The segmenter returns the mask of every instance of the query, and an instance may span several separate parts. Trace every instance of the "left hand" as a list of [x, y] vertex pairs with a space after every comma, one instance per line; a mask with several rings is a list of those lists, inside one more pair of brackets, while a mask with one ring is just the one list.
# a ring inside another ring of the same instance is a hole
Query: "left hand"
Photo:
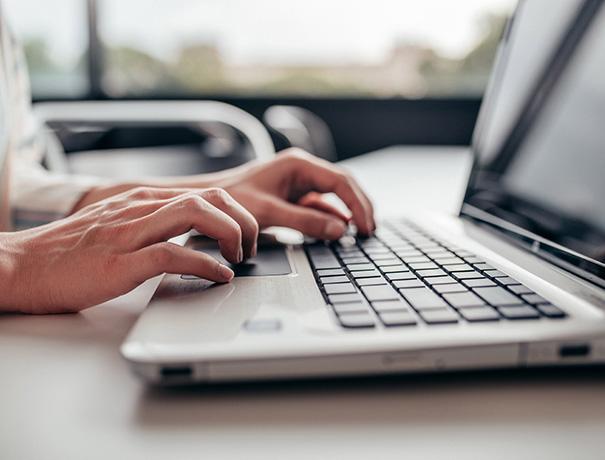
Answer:
[[[376, 228], [372, 204], [357, 182], [346, 172], [330, 163], [297, 149], [291, 149], [279, 154], [276, 159], [268, 163], [252, 163], [233, 170], [213, 185], [224, 189], [249, 211], [257, 220], [261, 228], [272, 226], [281, 226], [293, 228], [309, 236], [320, 239], [333, 240], [340, 238], [346, 231], [348, 222], [352, 219], [361, 235], [370, 235]], [[322, 199], [322, 194], [334, 192], [351, 211], [350, 217]]]

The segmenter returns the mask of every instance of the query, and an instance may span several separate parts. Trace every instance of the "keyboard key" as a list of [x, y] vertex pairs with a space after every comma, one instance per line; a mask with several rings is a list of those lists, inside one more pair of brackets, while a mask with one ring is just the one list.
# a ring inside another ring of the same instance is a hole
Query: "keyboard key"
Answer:
[[311, 246], [308, 250], [308, 254], [314, 267], [316, 270], [340, 268], [341, 266], [335, 256], [330, 249], [324, 246]]
[[414, 280], [418, 278], [412, 273], [410, 272], [400, 272], [398, 273], [388, 273], [385, 275], [387, 279], [391, 281], [404, 280]]
[[344, 270], [339, 268], [339, 269], [318, 270], [317, 273], [319, 277], [330, 276], [338, 276], [343, 275], [345, 274]]
[[433, 309], [429, 310], [425, 310], [418, 312], [424, 321], [428, 324], [450, 324], [458, 322], [458, 316], [452, 310], [448, 309]]
[[354, 293], [357, 291], [354, 285], [350, 283], [341, 283], [339, 284], [329, 284], [324, 286], [325, 291], [328, 295], [335, 294], [343, 294]]
[[494, 309], [490, 307], [469, 307], [467, 308], [463, 308], [458, 311], [461, 316], [468, 321], [471, 322], [496, 321], [500, 319], [498, 312]]
[[362, 291], [367, 298], [371, 302], [389, 300], [396, 300], [400, 298], [399, 294], [389, 285], [382, 285], [380, 286], [365, 286], [361, 288]]
[[481, 306], [485, 305], [485, 302], [477, 296], [471, 292], [466, 292], [462, 293], [452, 293], [444, 294], [443, 296], [448, 303], [457, 308], [468, 307]]
[[485, 277], [481, 274], [481, 273], [473, 271], [472, 272], [468, 271], [470, 272], [459, 272], [453, 273], [453, 276], [460, 280], [475, 279], [480, 279]]
[[448, 258], [439, 259], [435, 258], [435, 260], [437, 260], [439, 264], [444, 265], [453, 265], [462, 264], [465, 262], [461, 259], [456, 257], [446, 257]]
[[515, 296], [501, 287], [488, 287], [484, 288], [477, 288], [473, 291], [477, 294], [490, 304], [495, 306], [518, 305], [523, 305], [524, 303], [521, 299]]
[[396, 288], [401, 289], [420, 288], [424, 288], [425, 286], [423, 282], [418, 279], [412, 279], [410, 280], [398, 280], [393, 282], [393, 284]]
[[396, 252], [398, 251], [403, 252], [408, 251], [419, 252], [413, 248], [414, 247], [409, 244], [400, 242], [395, 242], [397, 243], [390, 244], [390, 249]]
[[450, 272], [470, 272], [475, 270], [469, 265], [467, 264], [458, 264], [456, 265], [451, 265], [446, 267], [446, 269]]
[[344, 258], [343, 256], [343, 261], [345, 265], [356, 264], [362, 264], [369, 263], [369, 259], [365, 257], [360, 257]]
[[408, 259], [415, 258], [419, 258], [424, 259], [419, 261], [429, 261], [429, 259], [423, 256], [423, 255], [420, 251], [414, 250], [395, 250], [394, 252], [400, 257], [405, 260]]
[[347, 267], [349, 271], [353, 272], [358, 271], [362, 271], [375, 270], [375, 266], [374, 265], [369, 263], [364, 263], [366, 264], [345, 264]]
[[356, 313], [351, 313], [349, 314], [339, 315], [338, 318], [341, 325], [346, 328], [372, 328], [376, 325], [373, 318], [370, 314]]
[[536, 309], [537, 308], [541, 314], [549, 318], [558, 319], [566, 317], [566, 313], [559, 308], [551, 304], [543, 304], [541, 305], [537, 305]]
[[508, 286], [509, 285], [516, 285], [520, 284], [518, 281], [510, 277], [500, 277], [502, 278], [497, 278], [497, 280], [500, 284]]
[[516, 294], [520, 295], [525, 294], [535, 294], [532, 290], [527, 287], [523, 285], [512, 285], [508, 287], [510, 290]]
[[473, 264], [474, 268], [480, 270], [494, 270], [496, 269], [492, 266], [486, 263], [477, 263]]
[[352, 303], [347, 303], [337, 304], [333, 305], [333, 309], [337, 314], [358, 313], [365, 313], [369, 312], [369, 307], [366, 303], [360, 302], [356, 302]]
[[410, 257], [400, 256], [405, 262], [409, 264], [418, 263], [430, 263], [431, 261], [428, 257], [424, 256], [416, 256]]
[[522, 306], [499, 307], [498, 309], [501, 314], [506, 318], [510, 320], [538, 319], [540, 316], [537, 310], [529, 306], [526, 305]]
[[416, 273], [421, 277], [428, 277], [445, 276], [447, 275], [443, 270], [439, 269], [432, 269], [430, 270], [418, 270]]
[[355, 303], [364, 301], [363, 297], [358, 293], [353, 294], [336, 294], [328, 296], [329, 302], [335, 305], [342, 303]]
[[355, 238], [351, 238], [350, 243], [353, 243], [345, 246], [337, 244], [333, 245], [333, 250], [342, 255], [343, 254], [348, 254], [361, 253], [361, 249], [357, 246], [355, 242]]
[[401, 291], [405, 299], [417, 310], [429, 309], [432, 308], [445, 307], [448, 305], [439, 296], [427, 288], [419, 288], [417, 289], [408, 289]]
[[371, 278], [361, 278], [356, 280], [357, 284], [360, 286], [364, 286], [379, 285], [388, 284], [388, 283], [384, 278], [380, 277], [373, 277]]
[[374, 277], [379, 277], [382, 275], [375, 268], [374, 270], [360, 271], [351, 272], [351, 276], [355, 279], [367, 278]]
[[383, 244], [377, 239], [373, 237], [371, 237], [361, 241], [360, 244], [363, 248], [382, 247], [383, 247]]
[[439, 267], [433, 262], [422, 262], [420, 263], [409, 263], [409, 265], [412, 269], [417, 270], [423, 270], [436, 269]]
[[346, 259], [354, 258], [359, 257], [365, 257], [364, 253], [358, 250], [353, 250], [349, 251], [341, 252], [343, 251], [337, 251], [343, 260]]
[[347, 276], [332, 276], [330, 277], [322, 277], [320, 278], [320, 282], [324, 284], [347, 283], [351, 282]]
[[379, 317], [383, 324], [388, 327], [405, 326], [412, 326], [417, 324], [417, 321], [413, 314], [409, 312], [386, 312], [379, 315]]
[[392, 301], [377, 301], [372, 303], [372, 307], [379, 313], [390, 312], [394, 311], [405, 312], [409, 312], [410, 308], [408, 304], [402, 299]]
[[409, 269], [407, 267], [400, 263], [400, 265], [393, 266], [381, 267], [381, 270], [385, 273], [409, 272]]
[[535, 294], [522, 295], [522, 297], [526, 302], [531, 304], [533, 305], [542, 304], [546, 304], [550, 302], [546, 300], [546, 299], [539, 295], [534, 293]]
[[442, 294], [446, 293], [457, 292], [464, 292], [468, 291], [463, 285], [459, 284], [449, 284], [447, 285], [437, 285], [433, 287], [436, 291]]
[[449, 276], [443, 276], [439, 277], [431, 277], [425, 278], [425, 281], [432, 286], [444, 284], [446, 284], [457, 283], [454, 279]]
[[400, 266], [402, 266], [402, 264], [401, 260], [394, 258], [390, 258], [388, 259], [380, 260], [376, 260], [375, 263], [378, 267]]
[[383, 246], [381, 247], [364, 248], [365, 252], [370, 256], [372, 256], [382, 254], [391, 254], [391, 250], [386, 247]]
[[496, 286], [495, 282], [487, 278], [480, 278], [478, 279], [473, 279], [463, 280], [462, 283], [466, 286], [472, 288], [477, 287], [481, 287]]
[[398, 259], [396, 259], [394, 254], [390, 252], [389, 253], [373, 255], [371, 254], [367, 256], [375, 263], [382, 261], [393, 260], [393, 259], [400, 263], [402, 262]]
[[[448, 251], [443, 250], [440, 252], [431, 253], [431, 258], [441, 263], [443, 259], [444, 260], [454, 260], [462, 262], [462, 260], [458, 258], [452, 253]], [[455, 262], [453, 263], [457, 263], [459, 262]]]
[[485, 270], [484, 273], [489, 276], [495, 278], [506, 277], [509, 275], [507, 275], [502, 272], [498, 270]]
[[434, 254], [439, 255], [443, 254], [443, 247], [439, 246], [434, 246], [436, 247], [427, 248], [423, 248], [423, 251], [431, 257], [433, 257]]
[[468, 256], [463, 259], [468, 263], [473, 264], [484, 263], [484, 260], [477, 256]]
[[426, 241], [424, 242], [420, 242], [416, 243], [417, 248], [418, 247], [422, 250], [426, 252], [426, 251], [430, 251], [432, 249], [438, 250], [442, 247], [440, 245], [434, 242], [430, 241]]

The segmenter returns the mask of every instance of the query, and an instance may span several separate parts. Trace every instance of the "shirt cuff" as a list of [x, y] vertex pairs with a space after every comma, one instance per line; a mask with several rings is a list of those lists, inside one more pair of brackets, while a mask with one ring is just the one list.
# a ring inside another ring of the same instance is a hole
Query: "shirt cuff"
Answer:
[[67, 216], [71, 212], [82, 196], [93, 188], [108, 183], [108, 181], [99, 177], [53, 174], [41, 169], [34, 171], [21, 171], [17, 168], [13, 173], [11, 191], [11, 203], [13, 227], [18, 230], [45, 224]]

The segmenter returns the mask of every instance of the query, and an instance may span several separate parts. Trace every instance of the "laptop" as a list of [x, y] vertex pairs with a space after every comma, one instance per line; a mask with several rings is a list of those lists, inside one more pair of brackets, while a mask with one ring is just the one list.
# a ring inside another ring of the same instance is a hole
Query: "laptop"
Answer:
[[[374, 236], [364, 239], [349, 235], [334, 243], [287, 244], [275, 237], [263, 234], [258, 257], [236, 268], [236, 277], [230, 284], [218, 285], [193, 277], [165, 274], [152, 300], [123, 343], [121, 352], [137, 375], [150, 384], [168, 385], [280, 379], [317, 378], [492, 368], [588, 364], [605, 362], [605, 132], [602, 128], [605, 111], [605, 14], [600, 1], [586, 0], [560, 2], [529, 0], [520, 2], [504, 34], [473, 139], [475, 162], [459, 216], [422, 214], [382, 222]], [[191, 235], [185, 245], [221, 257], [212, 241]]]

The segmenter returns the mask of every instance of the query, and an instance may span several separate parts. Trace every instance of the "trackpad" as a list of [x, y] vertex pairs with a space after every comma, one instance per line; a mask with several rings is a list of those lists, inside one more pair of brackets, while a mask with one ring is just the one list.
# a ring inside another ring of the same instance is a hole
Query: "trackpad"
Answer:
[[234, 270], [236, 277], [269, 276], [287, 275], [293, 272], [288, 260], [285, 247], [279, 243], [270, 235], [261, 234], [258, 243], [258, 253], [256, 257], [248, 260], [241, 264], [230, 264], [222, 257], [215, 241], [204, 237], [197, 236], [190, 238], [187, 245], [196, 250], [202, 251], [217, 259]]

